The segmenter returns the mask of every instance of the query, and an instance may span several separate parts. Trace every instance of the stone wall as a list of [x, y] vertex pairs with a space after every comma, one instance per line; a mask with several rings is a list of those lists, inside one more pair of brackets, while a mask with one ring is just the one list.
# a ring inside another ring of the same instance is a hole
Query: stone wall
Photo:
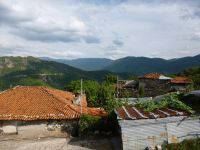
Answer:
[[139, 86], [144, 86], [144, 96], [147, 97], [152, 96], [152, 97], [165, 94], [169, 92], [170, 92], [171, 88], [170, 83], [170, 81], [166, 80], [157, 80], [153, 79], [155, 80], [149, 79], [140, 79], [139, 84]]
[[1, 121], [1, 125], [0, 130], [2, 131], [1, 134], [2, 135], [17, 134], [16, 138], [34, 138], [53, 137], [67, 137], [76, 134], [76, 131], [78, 131], [78, 121], [76, 120], [71, 121], [63, 120], [59, 121], [53, 120], [40, 120], [38, 121]]

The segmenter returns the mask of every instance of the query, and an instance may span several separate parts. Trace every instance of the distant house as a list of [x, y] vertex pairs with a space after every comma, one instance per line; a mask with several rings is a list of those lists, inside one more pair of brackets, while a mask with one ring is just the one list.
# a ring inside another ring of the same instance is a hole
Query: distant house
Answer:
[[132, 80], [119, 80], [117, 83], [116, 87], [117, 93], [116, 97], [120, 98], [127, 97], [135, 97], [136, 93], [137, 93], [138, 85], [138, 81]]
[[174, 78], [171, 80], [171, 87], [173, 90], [177, 90], [177, 91], [186, 89], [187, 87], [188, 86], [192, 84], [192, 82], [189, 78], [185, 77], [178, 76]]
[[171, 90], [170, 85], [171, 78], [163, 75], [164, 74], [156, 73], [148, 73], [150, 74], [146, 74], [142, 76], [139, 76], [139, 87], [144, 87], [144, 92], [145, 96], [155, 96], [167, 93]]
[[190, 118], [188, 113], [180, 110], [168, 109], [168, 108], [156, 110], [151, 112], [146, 112], [138, 108], [134, 107], [125, 107], [123, 106], [116, 109], [115, 110], [121, 131], [121, 135], [123, 147], [124, 150], [144, 150], [146, 147], [160, 145], [170, 143], [176, 143], [180, 142], [185, 139], [190, 138], [196, 137], [200, 135], [200, 126], [199, 117], [195, 118]]
[[104, 116], [107, 114], [104, 110], [96, 108], [91, 108], [87, 107], [87, 102], [85, 96], [75, 97], [74, 93], [59, 90], [45, 87], [19, 86], [14, 88], [4, 91], [0, 93], [0, 134], [18, 134], [18, 138], [35, 138], [53, 136], [65, 136], [73, 134], [78, 124], [78, 120], [81, 114], [87, 114], [95, 116]]

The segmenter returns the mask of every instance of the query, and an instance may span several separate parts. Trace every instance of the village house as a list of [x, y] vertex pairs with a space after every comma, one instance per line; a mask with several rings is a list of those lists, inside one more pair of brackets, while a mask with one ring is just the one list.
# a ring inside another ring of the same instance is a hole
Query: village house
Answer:
[[148, 73], [150, 74], [146, 74], [142, 76], [139, 76], [139, 88], [142, 87], [144, 88], [144, 95], [147, 96], [153, 96], [151, 97], [155, 96], [160, 95], [167, 93], [171, 90], [170, 86], [170, 82], [171, 78], [163, 75], [164, 74], [156, 73]]
[[17, 138], [37, 138], [53, 136], [60, 137], [65, 137], [77, 133], [78, 120], [82, 114], [87, 114], [95, 116], [105, 116], [106, 112], [102, 109], [94, 108], [87, 107], [87, 103], [85, 95], [82, 95], [76, 98], [73, 93], [55, 89], [45, 87], [31, 86], [19, 86], [9, 89], [0, 93], [0, 135], [11, 134], [17, 134]]
[[116, 95], [117, 98], [120, 98], [127, 97], [125, 98], [130, 97], [136, 97], [137, 93], [138, 85], [138, 81], [132, 80], [118, 80], [116, 87], [117, 94]]
[[134, 107], [129, 106], [125, 107], [123, 106], [115, 109], [115, 111], [120, 129], [123, 147], [124, 150], [143, 150], [148, 147], [171, 143], [177, 143], [182, 141], [185, 139], [193, 138], [197, 138], [200, 134], [200, 126], [199, 117], [193, 118], [190, 117], [190, 114], [180, 110], [170, 109], [169, 108], [161, 109], [150, 112], [146, 112], [141, 109]]
[[192, 84], [192, 82], [189, 78], [185, 77], [178, 76], [174, 78], [171, 80], [171, 89], [177, 91], [185, 90], [188, 86]]

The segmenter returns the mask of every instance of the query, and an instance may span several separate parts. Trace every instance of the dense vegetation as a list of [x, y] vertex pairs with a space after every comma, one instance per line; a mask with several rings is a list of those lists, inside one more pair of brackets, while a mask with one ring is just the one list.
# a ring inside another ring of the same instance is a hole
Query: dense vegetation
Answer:
[[116, 60], [111, 63], [106, 67], [103, 69], [108, 70], [114, 72], [127, 72], [139, 75], [151, 72], [159, 72], [165, 74], [169, 74], [182, 72], [185, 69], [189, 67], [200, 66], [200, 55], [196, 55], [198, 56], [191, 57], [187, 57], [175, 59], [167, 60], [159, 58], [155, 58], [139, 57], [127, 57]]
[[[84, 93], [86, 94], [87, 98], [88, 106], [95, 107], [101, 107], [110, 112], [116, 107], [118, 106], [118, 104], [114, 98], [115, 92], [115, 88], [114, 84], [111, 83], [111, 81], [107, 81], [100, 82], [89, 80], [83, 80], [83, 85]], [[80, 80], [74, 80], [76, 81], [71, 81], [66, 87], [67, 90], [76, 93], [80, 93]]]
[[200, 113], [200, 96], [198, 96], [191, 94], [187, 94], [189, 95], [185, 95], [181, 96], [181, 101], [193, 109], [195, 112]]
[[154, 100], [156, 101], [151, 100], [145, 101], [140, 101], [136, 104], [136, 108], [137, 107], [144, 109], [144, 111], [151, 111], [163, 108], [172, 108], [177, 109], [184, 110], [188, 112], [193, 113], [193, 112], [192, 108], [188, 106], [182, 102], [180, 100], [178, 95], [174, 93], [170, 93], [170, 94], [165, 95], [163, 99], [158, 101]]
[[[71, 81], [72, 80], [76, 80], [81, 78], [87, 80], [87, 79], [99, 81], [103, 81], [106, 75], [111, 73], [107, 71], [83, 71], [69, 66], [64, 64], [51, 61], [47, 61], [41, 60], [37, 58], [31, 57], [0, 57], [0, 91], [17, 85], [33, 85], [50, 86], [56, 88], [63, 89], [65, 85]], [[118, 76], [125, 77], [126, 79], [127, 75], [125, 74], [121, 74]]]
[[192, 139], [184, 140], [184, 141], [180, 143], [176, 143], [165, 145], [162, 146], [163, 150], [199, 150], [200, 148], [200, 138], [196, 138], [198, 139]]
[[193, 80], [193, 85], [194, 83], [193, 87], [194, 85], [194, 89], [200, 89], [200, 67], [190, 67], [192, 68], [188, 68], [183, 71], [180, 75], [186, 76]]

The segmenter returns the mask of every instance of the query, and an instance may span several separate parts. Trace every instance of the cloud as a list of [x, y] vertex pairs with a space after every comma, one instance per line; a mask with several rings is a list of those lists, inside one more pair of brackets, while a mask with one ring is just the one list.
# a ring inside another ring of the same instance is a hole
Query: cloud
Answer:
[[12, 7], [12, 5], [10, 5], [4, 1], [0, 1], [0, 25], [10, 25], [18, 23], [17, 24], [20, 22], [28, 21], [30, 20], [30, 16], [28, 16], [24, 15], [24, 12], [19, 10], [16, 8]]
[[198, 33], [194, 33], [194, 34], [191, 38], [191, 40], [198, 41], [200, 41], [200, 32], [196, 32]]
[[104, 56], [110, 59], [116, 59], [126, 56], [127, 53], [121, 49], [113, 49], [115, 50], [110, 50], [104, 53]]
[[36, 13], [33, 15], [29, 15], [29, 12], [26, 16], [26, 11], [22, 9], [22, 10], [16, 7], [18, 6], [7, 5], [9, 4], [2, 2], [0, 2], [0, 24], [5, 25], [10, 28], [10, 33], [14, 34], [18, 36], [27, 40], [46, 42], [78, 42], [95, 43], [99, 43], [100, 39], [93, 30], [88, 28], [86, 24], [80, 19], [74, 16], [71, 16], [64, 20], [57, 20], [56, 18], [52, 19], [52, 18], [45, 16], [35, 16], [38, 14], [36, 8]]
[[113, 40], [113, 44], [120, 47], [124, 45], [124, 42], [118, 39], [114, 39], [116, 40]]
[[200, 23], [200, 0], [141, 0], [58, 0], [60, 1], [48, 0], [36, 0], [32, 1], [22, 0], [7, 0], [5, 1], [0, 1], [0, 55], [22, 55], [45, 56], [61, 58], [62, 57], [68, 58], [83, 57], [107, 57], [115, 59], [126, 56], [153, 56], [166, 58], [171, 57], [179, 57], [189, 55], [195, 55], [199, 53], [200, 45], [199, 41]]
[[77, 0], [77, 2], [90, 4], [91, 5], [117, 5], [128, 1], [126, 0]]

